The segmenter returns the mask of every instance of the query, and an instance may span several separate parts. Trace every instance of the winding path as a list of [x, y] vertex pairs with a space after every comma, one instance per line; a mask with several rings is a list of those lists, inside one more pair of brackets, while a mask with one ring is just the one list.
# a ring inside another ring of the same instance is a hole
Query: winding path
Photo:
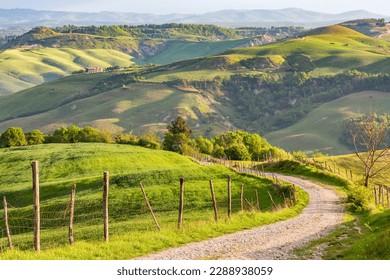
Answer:
[[[228, 259], [267, 259], [271, 260], [286, 259], [296, 259], [293, 250], [302, 246], [329, 233], [334, 227], [342, 222], [343, 210], [340, 199], [334, 191], [309, 181], [290, 176], [278, 175], [281, 180], [293, 183], [308, 192], [310, 199], [309, 203], [299, 216], [288, 220], [243, 231], [214, 238], [204, 241], [192, 243], [176, 248], [169, 249], [158, 253], [145, 256], [138, 259], [165, 260]], [[321, 258], [320, 253], [316, 258]]]

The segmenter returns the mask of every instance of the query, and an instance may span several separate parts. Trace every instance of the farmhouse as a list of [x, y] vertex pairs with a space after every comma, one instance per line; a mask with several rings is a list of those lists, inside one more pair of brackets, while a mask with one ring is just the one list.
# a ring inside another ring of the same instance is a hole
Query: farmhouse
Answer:
[[84, 70], [88, 73], [98, 73], [105, 72], [105, 68], [104, 68], [97, 66], [91, 66], [89, 67], [88, 67]]

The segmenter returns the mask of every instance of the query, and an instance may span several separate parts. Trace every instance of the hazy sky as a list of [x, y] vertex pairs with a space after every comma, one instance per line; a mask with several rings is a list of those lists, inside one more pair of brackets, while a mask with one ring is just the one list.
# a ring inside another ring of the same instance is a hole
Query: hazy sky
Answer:
[[88, 12], [107, 11], [135, 12], [160, 14], [175, 13], [202, 13], [226, 9], [280, 9], [293, 7], [316, 11], [331, 13], [338, 13], [353, 10], [362, 9], [381, 14], [390, 16], [390, 5], [388, 0], [290, 0], [194, 0], [196, 1], [177, 0], [79, 0], [0, 0], [0, 8], [30, 8], [40, 10], [82, 11]]

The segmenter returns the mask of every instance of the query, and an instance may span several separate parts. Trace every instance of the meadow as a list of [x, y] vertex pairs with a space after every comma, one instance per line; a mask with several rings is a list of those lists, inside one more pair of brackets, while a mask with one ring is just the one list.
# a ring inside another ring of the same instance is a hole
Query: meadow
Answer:
[[[0, 259], [128, 259], [172, 247], [274, 222], [280, 220], [287, 219], [299, 214], [308, 201], [307, 194], [298, 190], [298, 202], [290, 208], [281, 208], [276, 212], [267, 192], [272, 194], [277, 204], [283, 204], [282, 196], [273, 188], [270, 180], [237, 173], [219, 165], [201, 166], [189, 158], [171, 152], [151, 150], [135, 146], [107, 144], [53, 144], [5, 149], [1, 150], [0, 172], [5, 175], [1, 178], [0, 194], [5, 195], [10, 206], [9, 210], [14, 249], [6, 249], [7, 242], [3, 232], [3, 236], [0, 240], [0, 247], [4, 250], [0, 255]], [[40, 166], [42, 225], [42, 253], [34, 253], [32, 249], [32, 199], [30, 162], [38, 159]], [[103, 171], [110, 171], [109, 211], [110, 239], [108, 243], [103, 243], [102, 198], [102, 185]], [[73, 246], [68, 245], [67, 227], [70, 192], [73, 183], [77, 186], [75, 209], [75, 242]], [[185, 200], [183, 224], [180, 230], [177, 229], [179, 190], [179, 178], [185, 178]], [[141, 181], [144, 187], [162, 230], [157, 230], [149, 213], [139, 187]], [[227, 178], [230, 174], [232, 178], [232, 190], [233, 212], [232, 218], [228, 219], [226, 211], [227, 199]], [[213, 180], [218, 205], [219, 223], [215, 222], [210, 193], [209, 180]], [[241, 184], [245, 187], [246, 211], [240, 211], [240, 196]], [[256, 189], [259, 195], [260, 212], [254, 211], [253, 207]]]
[[0, 94], [7, 94], [12, 93], [69, 75], [73, 72], [83, 70], [89, 66], [96, 66], [105, 67], [116, 66], [125, 67], [134, 64], [132, 56], [119, 51], [107, 49], [87, 49], [57, 48], [49, 48], [27, 49], [20, 48], [18, 49], [10, 49], [0, 52], [0, 76], [2, 77], [0, 87]]
[[272, 145], [280, 146], [289, 151], [302, 151], [305, 153], [313, 153], [320, 152], [324, 154], [345, 154], [353, 152], [340, 143], [338, 139], [341, 135], [344, 121], [365, 114], [373, 112], [380, 114], [389, 112], [390, 108], [390, 104], [389, 93], [374, 91], [365, 91], [348, 95], [321, 105], [314, 109], [309, 113], [304, 118], [293, 125], [264, 135]]

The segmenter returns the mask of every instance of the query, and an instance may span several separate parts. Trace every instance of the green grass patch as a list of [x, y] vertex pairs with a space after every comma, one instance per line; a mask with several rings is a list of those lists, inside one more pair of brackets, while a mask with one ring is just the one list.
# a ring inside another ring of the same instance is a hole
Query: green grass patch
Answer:
[[[6, 237], [0, 238], [0, 248], [5, 250], [0, 256], [1, 259], [128, 259], [172, 247], [290, 218], [299, 214], [308, 202], [308, 195], [299, 189], [297, 203], [292, 207], [274, 211], [267, 192], [271, 192], [277, 204], [283, 204], [283, 199], [273, 188], [270, 180], [234, 172], [222, 166], [200, 166], [190, 159], [171, 152], [151, 150], [132, 146], [108, 144], [52, 144], [1, 150], [0, 172], [6, 175], [1, 178], [0, 194], [5, 195], [10, 206], [9, 211], [11, 229], [15, 250], [10, 251], [6, 249]], [[41, 196], [42, 252], [38, 254], [32, 253], [32, 201], [30, 161], [38, 159], [40, 164]], [[105, 245], [103, 241], [102, 200], [102, 173], [108, 169], [110, 173], [109, 212], [110, 222], [110, 242]], [[77, 185], [75, 212], [75, 244], [71, 247], [67, 245], [68, 204], [72, 183]], [[179, 181], [181, 177], [185, 178], [185, 202], [182, 230], [177, 229], [177, 210], [179, 199]], [[245, 185], [245, 198], [253, 205], [255, 200], [255, 191], [259, 192], [261, 212], [252, 211], [250, 204], [245, 205], [246, 212], [240, 212], [240, 193], [241, 185]], [[139, 188], [139, 181], [143, 184], [161, 227], [161, 232], [156, 230]], [[230, 221], [227, 217], [227, 174], [232, 176], [233, 217]], [[215, 223], [208, 180], [213, 182], [218, 203], [219, 223]], [[0, 228], [4, 230], [4, 224], [0, 221]]]
[[341, 135], [344, 122], [348, 119], [372, 112], [375, 112], [379, 114], [388, 112], [390, 109], [390, 104], [389, 93], [373, 91], [363, 91], [365, 92], [354, 93], [319, 106], [311, 111], [302, 119], [293, 125], [286, 128], [271, 132], [265, 135], [271, 144], [278, 146], [290, 151], [302, 151], [306, 153], [312, 153], [319, 152], [332, 155], [339, 154], [351, 153], [351, 150], [339, 143], [338, 139]]

